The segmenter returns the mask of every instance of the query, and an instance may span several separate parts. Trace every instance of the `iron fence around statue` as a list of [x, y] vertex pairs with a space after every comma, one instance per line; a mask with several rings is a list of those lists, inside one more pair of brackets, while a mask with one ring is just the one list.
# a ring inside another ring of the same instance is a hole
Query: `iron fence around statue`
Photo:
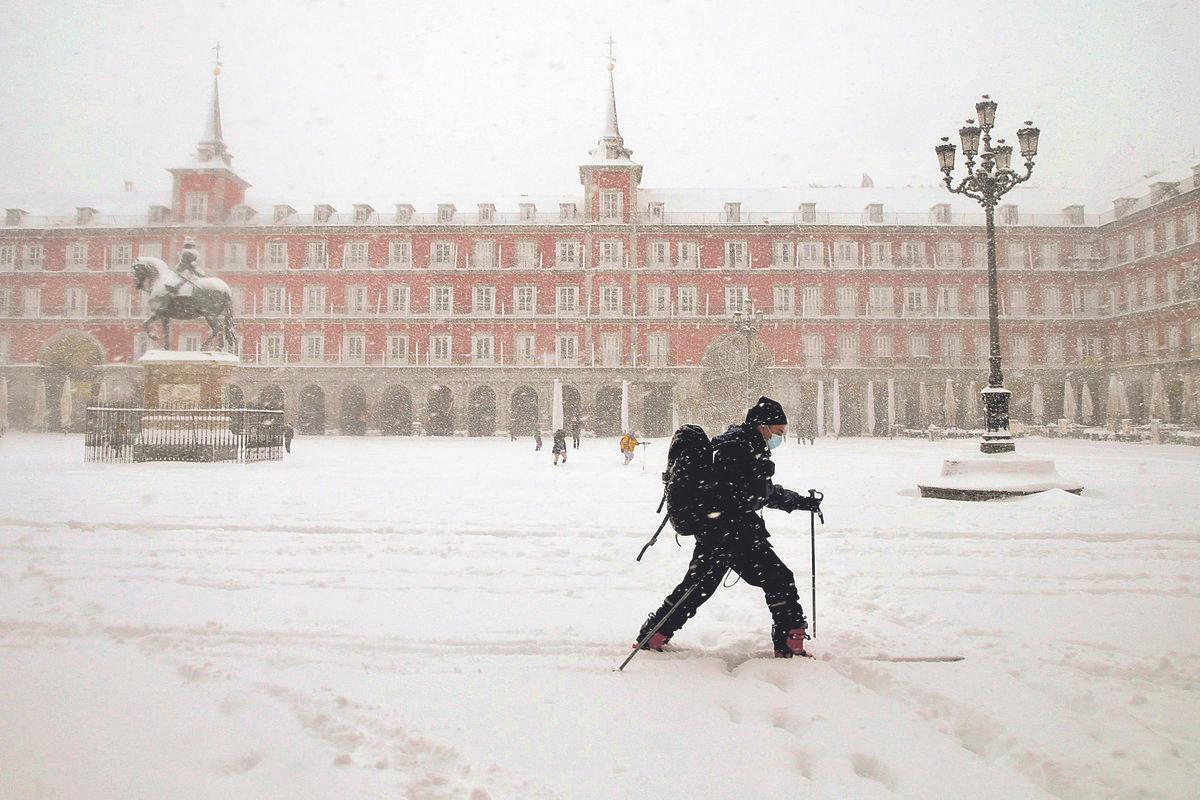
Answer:
[[284, 418], [281, 410], [237, 407], [199, 408], [181, 404], [154, 408], [106, 404], [86, 408], [85, 462], [125, 462], [168, 461], [209, 462], [226, 461], [247, 462], [282, 459], [284, 451]]

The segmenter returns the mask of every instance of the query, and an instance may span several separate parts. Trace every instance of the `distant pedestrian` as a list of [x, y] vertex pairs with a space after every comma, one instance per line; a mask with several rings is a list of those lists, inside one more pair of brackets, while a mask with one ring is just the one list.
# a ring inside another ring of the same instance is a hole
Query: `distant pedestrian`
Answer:
[[561, 427], [553, 433], [553, 440], [552, 451], [554, 459], [554, 465], [558, 465], [560, 457], [564, 465], [567, 460], [567, 454], [566, 433]]
[[283, 436], [286, 453], [291, 453], [291, 443], [295, 433], [294, 427], [290, 424], [285, 424], [283, 428]]
[[535, 451], [540, 451], [542, 448], [542, 440], [541, 436], [540, 431], [536, 426], [533, 432], [535, 444]]
[[624, 464], [627, 465], [633, 460], [637, 447], [639, 443], [634, 432], [630, 431], [623, 436], [619, 443], [620, 451], [624, 457]]
[[801, 417], [799, 425], [797, 426], [799, 442], [802, 444], [806, 443], [811, 445], [815, 444], [816, 430], [815, 418], [809, 415], [805, 415]]
[[582, 431], [582, 420], [576, 415], [572, 421], [572, 426], [573, 448], [577, 450], [580, 446], [580, 442]]

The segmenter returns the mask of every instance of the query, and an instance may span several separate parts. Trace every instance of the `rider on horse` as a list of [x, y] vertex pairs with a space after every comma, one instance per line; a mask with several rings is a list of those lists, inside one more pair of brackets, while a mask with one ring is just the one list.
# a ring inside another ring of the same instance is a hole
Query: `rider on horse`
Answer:
[[198, 247], [196, 242], [188, 235], [184, 240], [178, 263], [174, 270], [183, 280], [177, 284], [167, 284], [165, 288], [172, 294], [176, 295], [180, 292], [184, 281], [195, 285], [193, 278], [205, 277], [206, 273], [198, 267]]

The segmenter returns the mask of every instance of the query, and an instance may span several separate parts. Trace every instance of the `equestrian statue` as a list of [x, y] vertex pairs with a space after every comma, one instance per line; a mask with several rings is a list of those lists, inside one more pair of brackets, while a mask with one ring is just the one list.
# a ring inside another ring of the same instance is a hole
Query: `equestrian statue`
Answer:
[[135, 290], [149, 292], [148, 306], [151, 313], [142, 325], [150, 340], [159, 341], [149, 328], [156, 321], [161, 323], [163, 348], [170, 349], [169, 321], [173, 319], [184, 320], [202, 318], [208, 323], [211, 333], [200, 348], [205, 351], [215, 339], [218, 350], [236, 349], [236, 341], [233, 330], [232, 294], [227, 284], [221, 279], [206, 275], [198, 265], [198, 250], [195, 242], [189, 236], [184, 242], [177, 267], [173, 270], [159, 258], [143, 256], [135, 260], [132, 266]]

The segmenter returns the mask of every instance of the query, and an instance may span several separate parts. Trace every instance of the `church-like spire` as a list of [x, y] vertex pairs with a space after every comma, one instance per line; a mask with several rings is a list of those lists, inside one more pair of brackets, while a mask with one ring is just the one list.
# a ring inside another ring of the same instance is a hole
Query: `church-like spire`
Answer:
[[213, 72], [213, 84], [211, 102], [207, 112], [206, 120], [203, 134], [199, 142], [197, 153], [197, 158], [201, 161], [220, 160], [226, 167], [230, 166], [232, 158], [223, 140], [219, 95], [219, 75], [221, 71], [221, 62], [219, 56], [221, 48], [219, 43], [214, 47], [217, 57]]
[[624, 147], [624, 141], [619, 129], [615, 95], [615, 87], [613, 73], [615, 69], [615, 60], [612, 49], [615, 43], [610, 36], [607, 42], [608, 48], [608, 63], [607, 67], [609, 74], [607, 102], [603, 133], [598, 142], [598, 147], [591, 151], [591, 155], [599, 159], [611, 161], [626, 160], [632, 158], [632, 151]]

